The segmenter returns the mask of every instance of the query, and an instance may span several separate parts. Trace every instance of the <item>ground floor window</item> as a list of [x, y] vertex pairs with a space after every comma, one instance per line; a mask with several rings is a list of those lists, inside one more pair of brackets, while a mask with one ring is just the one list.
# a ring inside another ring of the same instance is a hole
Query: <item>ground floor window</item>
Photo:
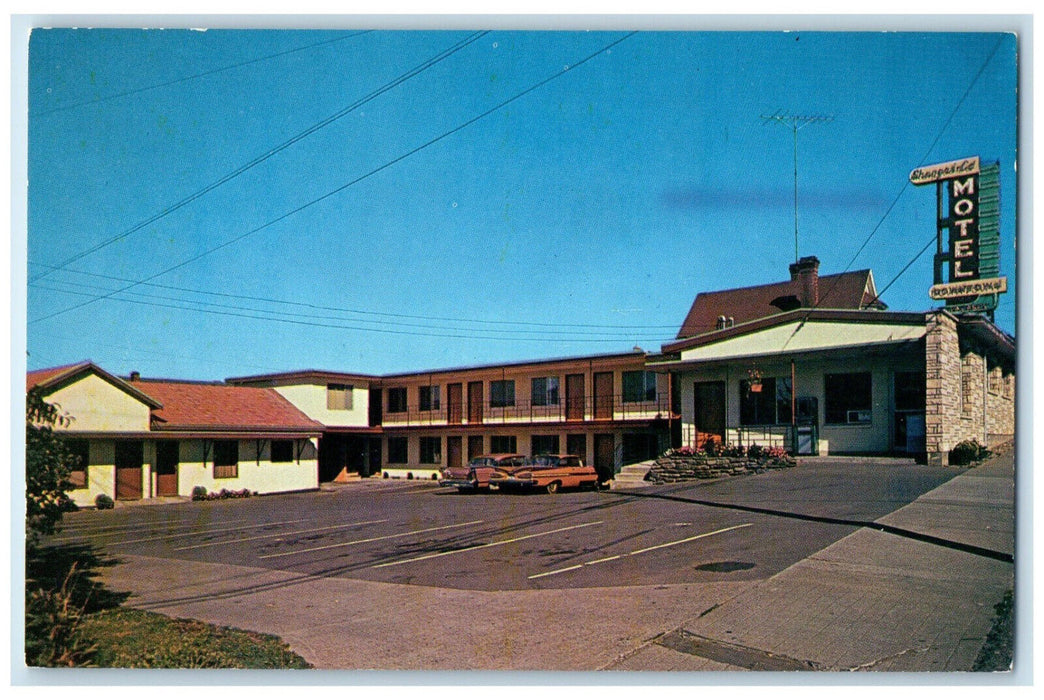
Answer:
[[288, 463], [293, 461], [294, 451], [294, 442], [291, 440], [273, 440], [271, 443], [271, 462], [276, 463]]
[[237, 440], [216, 440], [213, 445], [213, 474], [215, 479], [222, 478], [234, 478], [238, 477], [238, 453], [239, 445]]
[[490, 452], [494, 454], [506, 453], [517, 453], [517, 440], [516, 436], [501, 436], [495, 435], [490, 437]]
[[769, 377], [761, 379], [759, 383], [753, 384], [747, 380], [741, 380], [739, 397], [740, 411], [740, 424], [744, 426], [790, 424], [792, 412], [792, 393], [790, 378], [779, 378]]
[[404, 437], [388, 437], [388, 464], [406, 464], [408, 461], [408, 439]]
[[442, 459], [441, 454], [441, 437], [420, 437], [420, 462], [424, 464], [441, 464]]
[[559, 445], [559, 435], [533, 435], [531, 439], [532, 455], [551, 454], [557, 454], [560, 452]]
[[588, 464], [586, 435], [582, 434], [572, 434], [567, 436], [567, 444], [566, 449], [567, 453], [579, 456], [583, 461]]
[[629, 434], [625, 433], [622, 437], [622, 443], [623, 463], [626, 465], [653, 459], [659, 456], [659, 437], [655, 434]]
[[867, 424], [871, 422], [872, 414], [872, 381], [870, 372], [827, 374], [824, 379], [825, 421], [828, 424]]
[[88, 470], [89, 462], [89, 441], [82, 439], [68, 439], [65, 444], [73, 459], [69, 466], [69, 480], [73, 488], [78, 489], [87, 487]]

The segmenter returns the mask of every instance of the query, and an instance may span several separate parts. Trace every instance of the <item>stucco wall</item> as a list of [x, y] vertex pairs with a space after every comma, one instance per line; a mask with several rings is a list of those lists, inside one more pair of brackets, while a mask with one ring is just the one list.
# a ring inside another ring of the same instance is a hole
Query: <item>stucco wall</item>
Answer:
[[369, 423], [369, 388], [352, 384], [352, 409], [327, 409], [327, 384], [301, 384], [303, 385], [277, 386], [274, 389], [310, 418], [326, 426], [337, 427], [366, 427]]
[[45, 397], [48, 403], [58, 406], [61, 413], [69, 415], [72, 419], [69, 425], [56, 427], [57, 431], [78, 431], [139, 432], [148, 431], [150, 426], [150, 408], [136, 398], [94, 374], [86, 374], [74, 383], [61, 388]]
[[[314, 489], [318, 488], [318, 454], [314, 440], [304, 441], [299, 464], [295, 448], [295, 461], [288, 463], [271, 463], [270, 442], [264, 440], [259, 460], [255, 440], [239, 440], [238, 474], [237, 478], [213, 478], [212, 449], [206, 463], [203, 462], [203, 440], [192, 439], [179, 441], [178, 496], [190, 497], [194, 486], [203, 486], [209, 492], [249, 489], [260, 494]], [[115, 440], [91, 439], [89, 443], [89, 461], [86, 488], [70, 490], [69, 495], [78, 506], [93, 506], [98, 495], [104, 494], [115, 499]], [[147, 439], [143, 444], [142, 493], [144, 498], [156, 497], [155, 442]]]

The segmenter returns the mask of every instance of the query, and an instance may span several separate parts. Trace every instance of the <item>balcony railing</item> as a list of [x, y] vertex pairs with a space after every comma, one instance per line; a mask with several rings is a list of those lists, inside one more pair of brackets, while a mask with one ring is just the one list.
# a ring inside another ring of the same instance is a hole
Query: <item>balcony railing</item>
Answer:
[[[670, 417], [670, 400], [667, 393], [662, 393], [652, 399], [640, 401], [624, 400], [623, 395], [603, 396], [586, 396], [583, 400], [562, 398], [556, 404], [543, 404], [519, 399], [509, 406], [493, 406], [487, 398], [480, 407], [464, 404], [455, 406], [443, 405], [437, 409], [422, 411], [416, 406], [410, 406], [404, 411], [385, 411], [382, 425], [401, 427], [424, 426], [479, 425], [616, 421], [666, 419]], [[480, 413], [481, 419], [475, 420]]]

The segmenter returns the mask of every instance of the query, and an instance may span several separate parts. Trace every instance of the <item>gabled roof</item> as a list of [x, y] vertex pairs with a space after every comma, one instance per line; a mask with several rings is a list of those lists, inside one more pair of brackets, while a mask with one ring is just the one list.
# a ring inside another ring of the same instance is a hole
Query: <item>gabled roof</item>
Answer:
[[367, 374], [310, 369], [227, 378], [225, 383], [243, 386], [277, 386], [289, 384], [311, 383], [316, 384], [355, 382], [362, 383], [378, 381], [379, 377]]
[[[697, 295], [677, 335], [678, 339], [692, 337], [716, 330], [719, 316], [732, 319], [736, 325], [781, 313], [793, 309], [773, 305], [773, 301], [789, 298], [800, 299], [802, 292], [802, 281], [795, 279], [786, 281], [756, 286], [701, 293]], [[832, 309], [848, 309], [885, 308], [876, 299], [876, 291], [871, 270], [862, 270], [818, 277], [819, 308]]]
[[249, 431], [270, 430], [313, 433], [320, 431], [322, 426], [308, 417], [273, 389], [233, 386], [218, 384], [145, 379], [132, 382], [163, 402], [163, 406], [153, 412], [153, 429], [160, 431], [211, 430], [218, 431]]
[[92, 362], [88, 360], [68, 365], [31, 371], [26, 374], [26, 392], [36, 388], [46, 395], [70, 383], [87, 374], [93, 374], [144, 403], [151, 408], [156, 409], [161, 407], [162, 403], [155, 398], [137, 388], [130, 383], [103, 370]]

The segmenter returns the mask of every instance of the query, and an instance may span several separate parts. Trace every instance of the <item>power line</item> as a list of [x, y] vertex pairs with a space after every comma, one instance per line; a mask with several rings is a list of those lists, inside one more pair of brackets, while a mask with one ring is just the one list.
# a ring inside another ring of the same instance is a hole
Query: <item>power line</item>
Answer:
[[[986, 58], [950, 114], [938, 131], [936, 136], [917, 165], [923, 165], [931, 154], [984, 72], [1003, 42], [1003, 36], [995, 45]], [[903, 184], [895, 198], [845, 267], [841, 273], [847, 272], [875, 235], [898, 203], [910, 184], [908, 179], [904, 178]], [[817, 304], [817, 308], [834, 291], [840, 279], [839, 277]], [[879, 300], [879, 293], [874, 301]], [[920, 257], [921, 253], [914, 258]]]
[[[400, 330], [335, 323], [318, 317], [290, 318], [272, 316], [270, 312], [254, 309], [230, 310], [238, 307], [227, 306], [223, 311], [201, 307], [162, 303], [108, 295], [111, 300], [157, 308], [165, 308], [235, 318], [275, 322], [308, 327], [378, 333], [402, 336], [474, 340], [493, 340], [517, 342], [594, 343], [618, 343], [624, 340], [658, 343], [667, 342], [663, 337], [637, 337], [632, 334], [624, 334], [608, 337], [603, 334], [572, 332], [576, 335], [589, 335], [598, 337], [572, 337], [535, 331], [508, 330], [500, 331], [498, 335], [477, 335], [465, 329], [447, 329], [460, 332], [441, 332], [414, 330]], [[93, 293], [56, 289], [39, 285], [33, 286], [62, 293], [93, 297]], [[512, 337], [511, 333], [524, 333], [537, 334], [532, 337]]]
[[398, 86], [445, 59], [472, 43], [489, 31], [482, 31], [471, 34], [461, 41], [415, 67], [334, 114], [316, 123], [247, 163], [133, 226], [125, 231], [68, 258], [50, 270], [30, 279], [31, 282], [45, 278], [55, 271], [63, 270], [69, 265], [125, 238], [160, 219], [165, 217], [269, 159], [291, 146]]
[[300, 47], [257, 58], [160, 83], [128, 90], [114, 94], [76, 103], [30, 113], [30, 118], [36, 118], [89, 105], [96, 104], [190, 81], [261, 62], [341, 41], [368, 33], [375, 30], [363, 30]]
[[[300, 302], [277, 298], [209, 291], [151, 282], [139, 284], [142, 286], [200, 295], [284, 305], [324, 312], [351, 314], [384, 318], [419, 320], [433, 322], [463, 323], [482, 325], [507, 326], [524, 326], [555, 329], [570, 328], [599, 329], [624, 331], [637, 330], [653, 330], [672, 331], [677, 328], [677, 324], [568, 324], [497, 319], [493, 320], [397, 313], [321, 305], [309, 302]], [[134, 283], [135, 280], [116, 276], [70, 270], [64, 272], [124, 283]], [[30, 282], [29, 285], [37, 288], [62, 291], [43, 287], [37, 283]], [[94, 285], [93, 288], [108, 291], [115, 291], [108, 288]], [[30, 265], [47, 266], [30, 261]], [[86, 289], [93, 285], [79, 284]], [[66, 284], [76, 285], [76, 283], [66, 282]]]
[[356, 178], [251, 230], [206, 250], [201, 253], [128, 286], [105, 295], [95, 297], [82, 303], [29, 321], [30, 324], [56, 317], [108, 298], [195, 262], [204, 257], [241, 241], [265, 229], [291, 217], [353, 186], [442, 141], [540, 88], [570, 71], [583, 65], [606, 52], [637, 33], [633, 31], [599, 49], [593, 53], [573, 64], [564, 66], [562, 70], [534, 84], [493, 107], [411, 150]]

